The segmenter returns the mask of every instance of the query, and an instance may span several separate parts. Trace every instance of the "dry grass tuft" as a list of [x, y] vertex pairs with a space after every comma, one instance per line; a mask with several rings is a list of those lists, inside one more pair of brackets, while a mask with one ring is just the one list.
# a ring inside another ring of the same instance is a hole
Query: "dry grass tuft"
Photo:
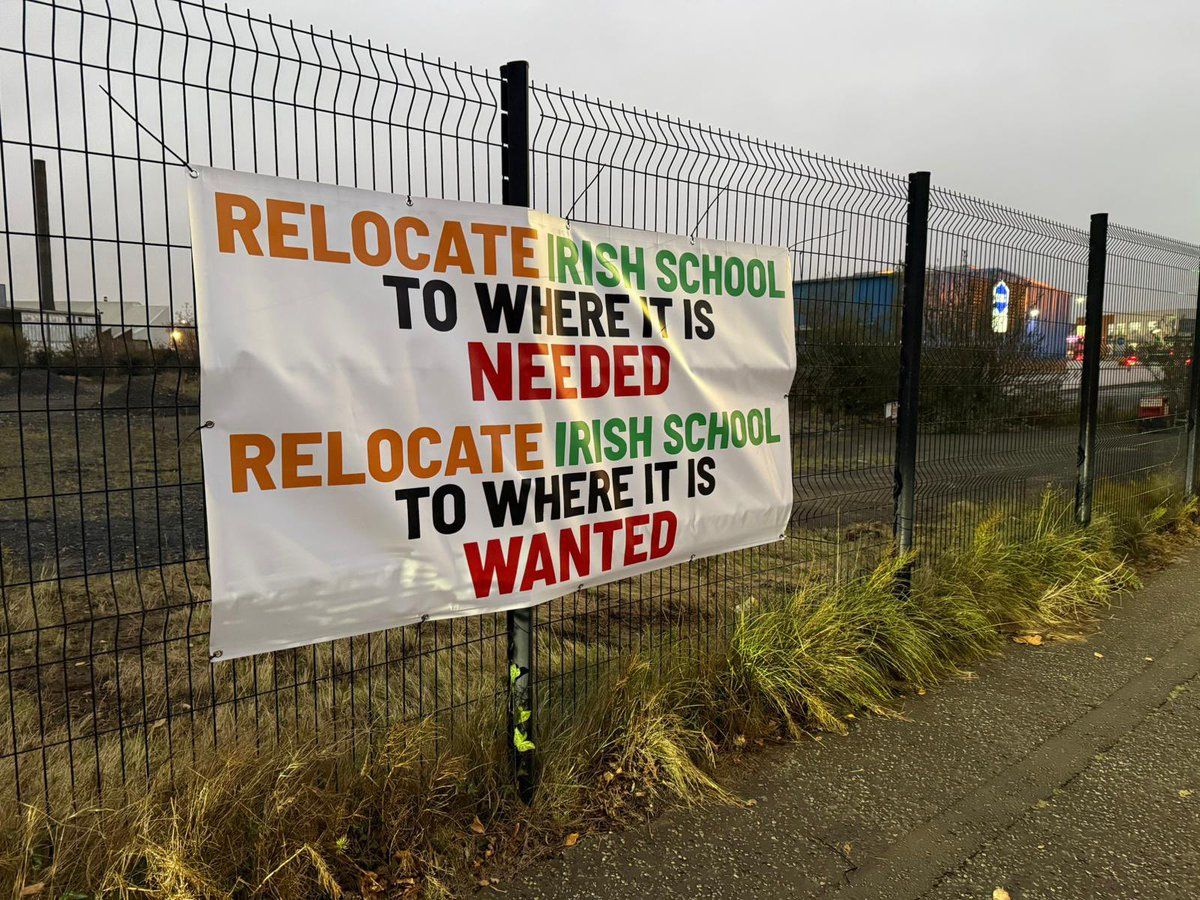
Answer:
[[453, 854], [489, 796], [484, 766], [460, 749], [434, 750], [435, 725], [427, 723], [393, 729], [358, 766], [342, 747], [301, 742], [264, 751], [249, 744], [224, 748], [199, 765], [156, 780], [141, 796], [124, 803], [86, 807], [56, 819], [27, 806], [19, 842], [25, 850], [12, 874], [23, 884], [41, 882], [54, 891], [78, 889], [123, 895], [142, 893], [166, 897], [229, 897], [255, 893], [281, 897], [353, 895], [376, 884], [389, 891], [419, 884], [434, 888], [457, 866]]

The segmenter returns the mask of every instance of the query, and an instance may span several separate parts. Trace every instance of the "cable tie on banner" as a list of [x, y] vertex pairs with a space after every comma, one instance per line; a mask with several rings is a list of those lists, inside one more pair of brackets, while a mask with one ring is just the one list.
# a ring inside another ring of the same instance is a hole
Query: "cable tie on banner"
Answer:
[[156, 134], [144, 125], [119, 101], [102, 84], [98, 84], [99, 89], [108, 97], [109, 101], [122, 111], [134, 124], [162, 147], [167, 152], [177, 160], [179, 164], [186, 168], [190, 177], [198, 178], [199, 174], [187, 160], [170, 147]]
[[808, 238], [801, 239], [787, 248], [790, 251], [796, 251], [801, 244], [809, 243], [826, 238], [832, 237], [847, 231], [846, 227], [842, 229]]
[[714, 196], [696, 223], [689, 235], [690, 244], [695, 245], [697, 235], [699, 228], [721, 195], [727, 191], [729, 187], [722, 187]]
[[606, 164], [598, 164], [598, 169], [585, 185], [582, 191], [576, 196], [564, 217], [569, 231], [570, 227], [571, 217], [578, 202], [584, 198], [591, 187], [599, 177], [602, 171], [606, 168]]
[[406, 205], [411, 208], [414, 204], [410, 193], [406, 197]]
[[203, 429], [213, 428], [216, 424], [211, 420], [207, 420], [201, 424], [198, 425], [185, 435], [177, 442], [176, 449], [177, 451], [182, 444]]

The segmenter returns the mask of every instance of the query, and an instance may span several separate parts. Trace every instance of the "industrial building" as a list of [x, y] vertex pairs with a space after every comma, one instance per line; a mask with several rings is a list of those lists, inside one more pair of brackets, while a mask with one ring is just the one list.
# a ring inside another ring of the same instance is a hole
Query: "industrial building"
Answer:
[[[1002, 288], [1006, 301], [1003, 333], [1009, 341], [1019, 341], [1035, 355], [1047, 358], [1064, 358], [1075, 331], [1077, 297], [1071, 293], [1006, 268], [962, 266], [930, 269], [927, 275], [925, 332], [927, 344], [973, 343], [999, 331], [993, 314], [996, 292]], [[835, 329], [840, 339], [874, 340], [898, 337], [903, 274], [894, 269], [794, 281], [795, 325], [801, 333]]]
[[169, 306], [127, 302], [111, 301], [106, 297], [99, 301], [74, 301], [68, 304], [60, 302], [47, 309], [39, 299], [10, 300], [5, 285], [0, 285], [0, 325], [19, 328], [29, 352], [65, 352], [89, 343], [98, 345], [115, 344], [133, 350], [166, 349], [176, 340], [177, 322]]

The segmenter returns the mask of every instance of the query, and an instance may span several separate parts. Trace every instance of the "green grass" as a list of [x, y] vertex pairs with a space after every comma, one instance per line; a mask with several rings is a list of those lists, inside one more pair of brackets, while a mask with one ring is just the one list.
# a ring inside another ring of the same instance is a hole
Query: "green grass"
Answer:
[[[758, 741], [844, 728], [846, 713], [891, 714], [896, 695], [961, 674], [1017, 633], [1068, 631], [1095, 616], [1114, 595], [1137, 585], [1136, 566], [1158, 562], [1198, 532], [1196, 509], [1165, 482], [1104, 486], [1097, 496], [1098, 518], [1086, 532], [1072, 525], [1065, 497], [1047, 494], [1040, 506], [1020, 516], [986, 515], [963, 546], [917, 565], [910, 596], [896, 596], [896, 573], [911, 560], [870, 557], [838, 578], [825, 568], [794, 590], [769, 577], [737, 603], [708, 643], [685, 640], [636, 652], [599, 654], [584, 641], [540, 631], [540, 657], [578, 681], [567, 692], [561, 680], [547, 679], [539, 687], [536, 737], [541, 763], [540, 789], [530, 808], [517, 801], [509, 784], [502, 704], [486, 698], [452, 728], [435, 719], [330, 736], [326, 721], [319, 740], [289, 726], [278, 740], [205, 744], [175, 765], [97, 799], [58, 804], [53, 818], [31, 806], [0, 838], [0, 876], [17, 890], [39, 883], [47, 896], [77, 891], [164, 896], [329, 896], [371, 894], [443, 896], [506, 877], [515, 865], [562, 846], [566, 835], [644, 818], [667, 803], [737, 802], [720, 784], [720, 752]], [[685, 623], [694, 611], [680, 606], [636, 623], [651, 633]], [[449, 694], [425, 700], [443, 705], [457, 698]], [[164, 728], [151, 736], [159, 745], [168, 738]], [[320, 708], [336, 708], [336, 697], [326, 697]]]

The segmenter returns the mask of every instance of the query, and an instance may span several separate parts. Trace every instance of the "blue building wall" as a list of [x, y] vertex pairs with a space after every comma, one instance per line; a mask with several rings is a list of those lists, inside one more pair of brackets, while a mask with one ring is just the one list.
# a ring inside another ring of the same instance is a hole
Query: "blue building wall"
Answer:
[[885, 323], [893, 313], [899, 291], [899, 274], [883, 272], [832, 278], [807, 280], [793, 282], [796, 328], [803, 330], [817, 324], [823, 315], [833, 321], [852, 317], [862, 323]]

